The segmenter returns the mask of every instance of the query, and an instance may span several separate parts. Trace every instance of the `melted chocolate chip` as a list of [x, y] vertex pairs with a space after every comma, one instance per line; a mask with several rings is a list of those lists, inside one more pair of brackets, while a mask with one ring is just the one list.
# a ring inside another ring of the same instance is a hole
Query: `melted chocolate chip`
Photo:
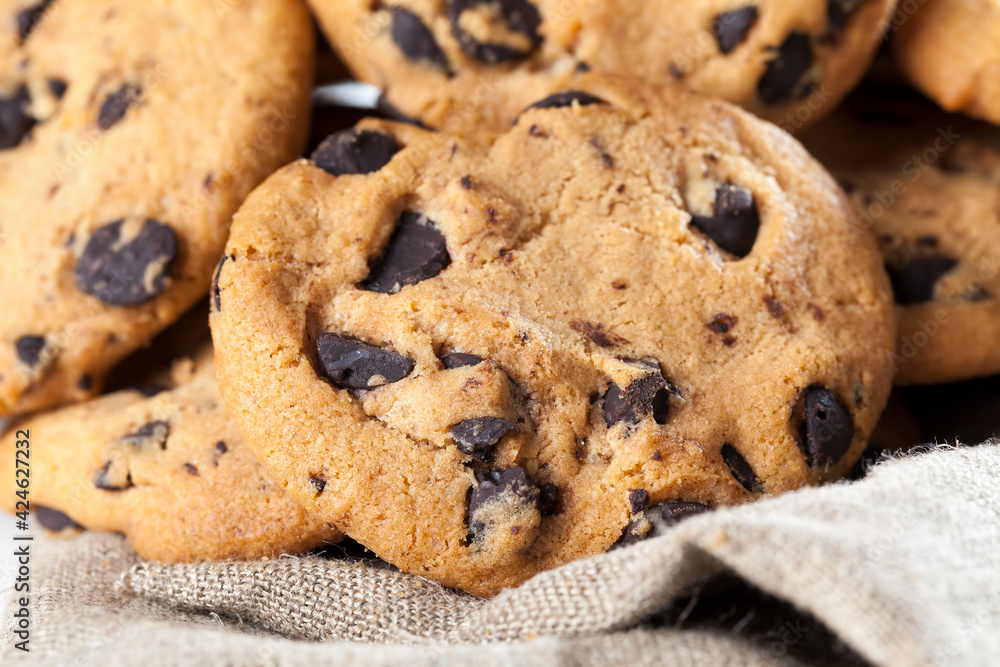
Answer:
[[146, 397], [152, 397], [169, 389], [169, 387], [160, 384], [152, 383], [142, 383], [144, 384], [137, 385], [131, 388], [132, 390], [140, 393]]
[[50, 78], [48, 81], [48, 86], [51, 93], [57, 100], [61, 100], [65, 94], [68, 87], [68, 85], [66, 81], [56, 78]]
[[162, 449], [166, 449], [166, 442], [169, 435], [170, 427], [168, 422], [161, 420], [156, 420], [145, 424], [135, 431], [121, 437], [120, 440], [135, 447], [144, 447], [153, 444], [157, 445]]
[[669, 502], [656, 505], [644, 511], [629, 524], [622, 535], [612, 548], [632, 545], [638, 542], [665, 534], [666, 529], [689, 517], [711, 511], [711, 507], [697, 503], [689, 502]]
[[538, 505], [541, 516], [545, 517], [560, 513], [559, 503], [560, 499], [560, 491], [556, 484], [550, 482], [542, 485], [539, 490], [539, 494]]
[[325, 374], [336, 386], [347, 389], [370, 389], [404, 379], [413, 369], [416, 364], [413, 360], [390, 350], [370, 345], [356, 339], [326, 332], [318, 340], [318, 356]]
[[312, 159], [318, 167], [335, 176], [347, 174], [367, 174], [375, 172], [383, 168], [402, 147], [391, 135], [376, 131], [347, 129], [333, 134], [326, 138], [312, 154]]
[[630, 489], [628, 495], [631, 514], [635, 515], [645, 510], [649, 503], [650, 497], [648, 492], [644, 489]]
[[101, 131], [106, 131], [123, 119], [129, 108], [135, 105], [139, 100], [142, 92], [140, 88], [133, 84], [125, 84], [116, 91], [112, 93], [106, 98], [99, 111], [98, 124]]
[[78, 529], [82, 527], [71, 518], [60, 511], [36, 504], [32, 508], [35, 517], [41, 526], [48, 530], [55, 532], [59, 532], [68, 529]]
[[448, 70], [448, 59], [437, 43], [432, 33], [418, 16], [409, 10], [399, 7], [390, 8], [392, 15], [391, 35], [394, 41], [410, 61], [427, 64], [443, 70]]
[[836, 464], [847, 452], [853, 441], [855, 430], [851, 415], [834, 393], [819, 385], [810, 385], [804, 394], [799, 411], [804, 412], [800, 429], [800, 446], [810, 466], [817, 469], [823, 469]]
[[603, 324], [580, 321], [572, 321], [569, 326], [575, 331], [582, 334], [592, 342], [602, 348], [610, 348], [622, 345], [628, 344], [630, 341], [606, 329]]
[[638, 424], [643, 417], [652, 415], [656, 423], [664, 425], [669, 413], [669, 393], [668, 384], [660, 371], [656, 371], [632, 382], [623, 391], [614, 382], [610, 383], [604, 399], [604, 416], [608, 428], [623, 421], [629, 424]]
[[935, 285], [941, 277], [955, 268], [959, 264], [956, 260], [943, 256], [932, 256], [916, 259], [899, 268], [887, 266], [887, 270], [892, 284], [896, 302], [903, 305], [909, 305], [930, 302], [933, 298]]
[[75, 274], [77, 288], [109, 305], [122, 306], [140, 305], [159, 295], [167, 286], [171, 268], [176, 257], [178, 248], [176, 236], [170, 226], [148, 218], [137, 236], [122, 246], [121, 233], [124, 220], [119, 220], [105, 225], [94, 232], [77, 263]]
[[481, 544], [486, 534], [487, 525], [478, 515], [485, 506], [498, 502], [513, 502], [528, 507], [537, 507], [539, 500], [539, 490], [527, 474], [522, 468], [515, 466], [503, 472], [492, 471], [484, 475], [477, 475], [478, 486], [471, 490], [468, 509], [469, 527], [474, 541]]
[[45, 0], [27, 8], [18, 13], [16, 19], [18, 34], [22, 42], [27, 39], [30, 34], [41, 21], [47, 8], [56, 0]]
[[842, 32], [847, 25], [853, 12], [860, 3], [860, 0], [828, 0], [827, 17], [828, 19], [827, 34], [834, 35]]
[[216, 311], [221, 311], [221, 290], [219, 286], [219, 281], [223, 267], [227, 260], [232, 259], [227, 255], [224, 254], [220, 260], [213, 278], [212, 296]]
[[403, 286], [415, 284], [438, 275], [450, 264], [451, 259], [447, 249], [445, 238], [435, 223], [422, 214], [411, 211], [404, 211], [398, 220], [395, 229], [381, 258], [362, 285], [365, 290], [388, 294], [397, 293]]
[[441, 358], [446, 369], [451, 369], [468, 366], [475, 366], [482, 363], [483, 359], [477, 355], [465, 353], [451, 353]]
[[[526, 0], [451, 0], [447, 10], [447, 15], [452, 27], [452, 31], [464, 52], [477, 60], [491, 65], [524, 59], [543, 41], [538, 30], [541, 23], [541, 17], [536, 7]], [[529, 50], [521, 50], [505, 44], [487, 42], [481, 43], [472, 35], [464, 30], [461, 24], [461, 17], [464, 12], [474, 10], [479, 7], [494, 8], [498, 9], [509, 30], [527, 37], [530, 44]]]
[[718, 334], [724, 334], [729, 332], [738, 323], [738, 317], [724, 313], [720, 313], [713, 317], [706, 325], [709, 329]]
[[222, 455], [228, 452], [228, 447], [224, 441], [218, 441], [215, 445], [214, 450], [217, 455]]
[[746, 489], [751, 492], [761, 492], [763, 488], [753, 469], [741, 454], [731, 444], [724, 444], [721, 451], [722, 458], [730, 470], [734, 478]]
[[15, 347], [18, 358], [25, 364], [32, 368], [36, 367], [41, 359], [43, 351], [46, 345], [44, 337], [34, 336], [24, 336], [15, 341]]
[[551, 95], [527, 107], [524, 111], [535, 109], [546, 109], [567, 107], [572, 106], [574, 102], [582, 106], [586, 106], [600, 104], [607, 104], [604, 100], [583, 91], [566, 91]]
[[802, 79], [813, 65], [814, 57], [810, 36], [804, 33], [792, 32], [776, 51], [776, 55], [769, 63], [757, 86], [758, 95], [763, 103], [769, 105], [781, 104], [801, 95], [806, 89], [802, 84]]
[[692, 225], [709, 237], [721, 248], [739, 258], [743, 258], [750, 253], [756, 240], [760, 225], [760, 220], [753, 196], [749, 190], [730, 183], [726, 183], [717, 188], [713, 216], [693, 216]]
[[720, 50], [724, 54], [728, 54], [743, 42], [758, 17], [758, 9], [754, 6], [748, 6], [718, 15], [713, 22], [712, 29]]
[[449, 432], [460, 450], [464, 453], [482, 459], [489, 453], [515, 425], [511, 422], [505, 419], [493, 417], [480, 417], [465, 420], [451, 427]]
[[131, 478], [130, 473], [126, 472], [124, 479], [121, 478], [120, 471], [115, 469], [114, 460], [108, 460], [95, 474], [93, 480], [95, 487], [102, 490], [115, 492], [124, 491], [134, 486]]
[[318, 494], [320, 494], [324, 491], [327, 481], [324, 475], [320, 474], [314, 474], [310, 476], [309, 481]]
[[83, 374], [79, 379], [77, 383], [77, 387], [82, 391], [87, 392], [91, 390], [93, 383], [91, 376], [87, 374]]
[[196, 466], [190, 463], [183, 463], [183, 467], [190, 475], [197, 476], [200, 474]]
[[20, 144], [28, 135], [37, 122], [26, 112], [30, 101], [30, 97], [27, 87], [23, 84], [10, 96], [0, 96], [0, 151], [13, 148]]

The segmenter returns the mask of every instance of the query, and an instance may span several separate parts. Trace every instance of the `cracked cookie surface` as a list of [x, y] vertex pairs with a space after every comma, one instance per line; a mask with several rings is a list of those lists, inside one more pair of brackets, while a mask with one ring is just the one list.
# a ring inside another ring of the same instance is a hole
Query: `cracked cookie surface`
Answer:
[[[26, 428], [31, 435], [31, 505], [43, 526], [51, 530], [71, 528], [76, 524], [92, 530], [121, 531], [142, 558], [170, 562], [259, 558], [306, 551], [340, 539], [341, 535], [322, 521], [309, 516], [282, 488], [270, 479], [248, 449], [234, 421], [229, 416], [217, 389], [210, 348], [194, 359], [176, 363], [167, 388], [146, 386], [105, 395], [86, 403], [41, 414], [13, 426], [1, 437], [0, 450], [4, 453], [2, 478], [14, 484], [15, 432]], [[8, 510], [17, 498], [9, 493]]]
[[[731, 105], [672, 89], [587, 74], [575, 89], [525, 111], [506, 134], [437, 135], [406, 124], [367, 120], [324, 143], [315, 156], [282, 168], [251, 195], [234, 220], [211, 319], [219, 382], [227, 404], [265, 468], [308, 508], [396, 566], [486, 596], [567, 561], [608, 550], [624, 536], [654, 535], [655, 524], [838, 477], [858, 459], [889, 393], [894, 324], [889, 288], [873, 243], [854, 232], [846, 200], [834, 181], [786, 134]], [[373, 151], [360, 160], [355, 150], [364, 144]]]
[[634, 0], [629, 2], [540, 0], [397, 0], [387, 3], [370, 0], [309, 0], [333, 46], [358, 77], [384, 89], [389, 106], [432, 127], [453, 129], [457, 126], [507, 128], [512, 114], [565, 85], [576, 72], [589, 70], [619, 73], [660, 83], [674, 78], [700, 93], [731, 101], [794, 132], [825, 114], [856, 84], [873, 56], [896, 2], [892, 0], [708, 0], [700, 3], [675, 0]]
[[0, 414], [20, 414], [96, 395], [108, 369], [178, 317], [207, 291], [214, 265], [222, 253], [231, 216], [247, 193], [272, 171], [299, 154], [304, 142], [313, 63], [311, 18], [299, 0], [249, 0], [225, 3], [104, 0], [37, 1], [0, 0], [0, 184], [5, 194], [0, 200], [0, 291], [3, 295], [3, 317], [0, 323]]

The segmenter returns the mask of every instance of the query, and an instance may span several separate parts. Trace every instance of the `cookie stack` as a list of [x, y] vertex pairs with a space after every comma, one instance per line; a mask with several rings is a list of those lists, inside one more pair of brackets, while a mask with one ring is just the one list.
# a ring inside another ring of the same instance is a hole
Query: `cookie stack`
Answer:
[[[0, 411], [15, 418], [3, 439], [5, 479], [13, 479], [14, 430], [31, 432], [33, 511], [48, 529], [122, 530], [142, 557], [170, 561], [255, 558], [308, 551], [348, 536], [403, 570], [486, 596], [559, 565], [652, 537], [690, 516], [845, 477], [863, 456], [894, 383], [946, 382], [1000, 371], [1000, 277], [982, 272], [997, 245], [999, 158], [986, 125], [931, 136], [939, 160], [914, 141], [916, 122], [935, 125], [943, 112], [914, 113], [908, 88], [871, 81], [833, 112], [866, 72], [888, 27], [903, 25], [897, 44], [906, 70], [924, 12], [961, 12], [961, 3], [930, 2], [913, 18], [895, 14], [892, 0], [712, 3], [518, 0], [311, 1], [328, 40], [355, 76], [384, 90], [376, 116], [335, 130], [304, 159], [315, 58], [310, 13], [298, 0], [252, 0], [224, 3], [71, 1], [0, 4], [8, 31], [0, 86], [0, 180], [10, 185], [0, 219], [8, 260], [0, 271], [6, 318], [0, 328]], [[972, 83], [958, 101], [943, 92], [940, 103], [991, 119], [998, 97]], [[885, 110], [871, 89], [889, 90], [906, 112], [873, 123], [865, 107]]]

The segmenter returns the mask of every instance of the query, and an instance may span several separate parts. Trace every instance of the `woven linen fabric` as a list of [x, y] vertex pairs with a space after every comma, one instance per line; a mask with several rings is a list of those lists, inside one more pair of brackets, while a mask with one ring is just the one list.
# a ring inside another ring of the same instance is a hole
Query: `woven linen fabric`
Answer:
[[120, 536], [89, 532], [69, 542], [38, 538], [34, 543], [30, 654], [17, 650], [8, 621], [0, 638], [2, 664], [105, 665], [315, 665], [319, 661], [364, 665], [709, 664], [713, 665], [866, 664], [901, 666], [992, 665], [1000, 654], [1000, 444], [991, 442], [975, 447], [945, 447], [877, 464], [862, 481], [808, 489], [689, 519], [661, 537], [550, 571], [485, 601], [391, 569], [344, 558], [288, 557], [256, 562], [167, 565], [141, 561]]

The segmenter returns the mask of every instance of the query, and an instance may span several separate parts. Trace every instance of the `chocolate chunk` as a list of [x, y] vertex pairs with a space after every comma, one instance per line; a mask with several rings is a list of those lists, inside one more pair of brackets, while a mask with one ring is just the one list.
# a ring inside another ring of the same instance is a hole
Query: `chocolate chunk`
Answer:
[[775, 319], [781, 319], [785, 312], [785, 310], [781, 303], [772, 297], [764, 297], [764, 302], [770, 316]]
[[[102, 490], [115, 492], [124, 491], [134, 486], [130, 474], [127, 470], [121, 470], [122, 466], [115, 466], [115, 460], [108, 460], [95, 474], [93, 480], [95, 487]], [[125, 472], [123, 477], [121, 472]]]
[[817, 469], [823, 469], [836, 464], [847, 452], [853, 441], [855, 430], [851, 415], [834, 393], [819, 385], [812, 385], [807, 388], [799, 409], [801, 419], [800, 434], [800, 446], [810, 466]]
[[397, 293], [403, 286], [415, 284], [438, 275], [450, 264], [451, 259], [447, 249], [445, 238], [435, 223], [422, 214], [411, 211], [404, 211], [399, 218], [395, 229], [381, 258], [362, 285], [365, 290], [388, 294]]
[[930, 256], [916, 259], [899, 268], [886, 265], [895, 296], [895, 300], [898, 304], [907, 305], [925, 303], [933, 300], [935, 284], [941, 277], [955, 268], [959, 264], [956, 260], [943, 256]]
[[18, 358], [25, 364], [32, 368], [36, 367], [41, 360], [43, 351], [46, 344], [44, 337], [36, 336], [24, 336], [15, 341], [15, 347]]
[[638, 424], [643, 417], [652, 415], [656, 423], [664, 425], [669, 413], [669, 395], [668, 384], [660, 371], [656, 371], [632, 382], [623, 391], [614, 382], [610, 383], [604, 399], [604, 416], [608, 428], [623, 421], [629, 424]]
[[370, 389], [401, 380], [412, 372], [416, 362], [390, 350], [370, 345], [354, 338], [326, 332], [318, 339], [318, 354], [321, 365], [327, 376], [336, 386], [347, 389]]
[[132, 390], [140, 393], [146, 397], [152, 397], [169, 389], [169, 387], [160, 384], [152, 383], [142, 383], [144, 384], [137, 385], [131, 388]]
[[[466, 54], [490, 65], [524, 59], [542, 42], [538, 29], [541, 23], [541, 17], [536, 7], [526, 0], [452, 0], [448, 6], [447, 15], [452, 27], [453, 34]], [[529, 50], [521, 50], [502, 43], [480, 42], [472, 35], [465, 31], [461, 24], [461, 17], [464, 12], [473, 10], [481, 6], [487, 11], [494, 8], [499, 11], [509, 30], [527, 37], [530, 44]]]
[[505, 419], [493, 417], [480, 417], [465, 420], [452, 426], [449, 432], [460, 450], [464, 453], [479, 458], [484, 458], [492, 448], [498, 444], [501, 440], [515, 425], [511, 422]]
[[721, 248], [739, 258], [743, 258], [750, 253], [756, 240], [760, 225], [760, 220], [753, 196], [749, 190], [726, 182], [717, 189], [713, 216], [693, 216], [692, 225], [710, 238]]
[[560, 497], [559, 487], [555, 484], [550, 482], [542, 485], [539, 490], [539, 494], [538, 505], [540, 514], [544, 517], [560, 513], [559, 503]]
[[123, 119], [129, 108], [139, 102], [142, 90], [134, 84], [125, 84], [116, 91], [110, 94], [103, 103], [99, 112], [98, 123], [100, 130], [106, 131]]
[[762, 492], [763, 488], [753, 469], [741, 454], [731, 444], [724, 444], [721, 451], [722, 458], [729, 468], [734, 478], [745, 488], [751, 492]]
[[20, 144], [30, 132], [36, 123], [35, 119], [28, 114], [27, 109], [30, 102], [30, 97], [27, 87], [23, 84], [10, 96], [0, 96], [0, 151], [13, 148]]
[[198, 476], [199, 474], [197, 467], [190, 463], [183, 463], [183, 467], [185, 471], [194, 476]]
[[573, 330], [582, 334], [592, 342], [602, 348], [610, 348], [622, 345], [628, 344], [630, 341], [606, 329], [603, 324], [583, 321], [571, 321], [570, 326]]
[[221, 276], [221, 272], [226, 261], [232, 258], [224, 254], [220, 260], [213, 279], [212, 296], [216, 311], [221, 311], [221, 290], [219, 286], [219, 281]]
[[78, 529], [83, 528], [71, 518], [60, 511], [36, 504], [32, 508], [35, 517], [41, 526], [50, 531], [57, 532], [68, 529]]
[[813, 65], [814, 57], [810, 36], [804, 33], [792, 32], [776, 51], [775, 57], [770, 61], [764, 74], [758, 82], [757, 91], [761, 101], [768, 105], [781, 104], [801, 95], [807, 88], [802, 85], [802, 79]]
[[853, 12], [860, 5], [860, 0], [828, 0], [827, 15], [828, 20], [827, 29], [827, 34], [834, 35], [842, 32], [847, 25]]
[[224, 441], [218, 441], [215, 446], [215, 451], [217, 455], [222, 455], [228, 452], [228, 447]]
[[47, 8], [56, 0], [44, 0], [19, 12], [16, 19], [18, 34], [22, 42], [27, 39], [30, 34], [41, 21]]
[[710, 321], [706, 323], [706, 326], [715, 333], [722, 334], [728, 333], [738, 323], [738, 317], [723, 313], [721, 313], [714, 316]]
[[720, 50], [724, 54], [728, 54], [744, 41], [750, 29], [758, 17], [758, 9], [754, 6], [748, 6], [718, 15], [713, 22], [712, 29]]
[[628, 495], [631, 514], [635, 515], [645, 510], [649, 503], [650, 497], [648, 491], [641, 489], [630, 489]]
[[121, 233], [124, 220], [119, 220], [108, 224], [96, 230], [88, 242], [76, 265], [75, 274], [77, 288], [109, 305], [122, 306], [140, 305], [154, 298], [166, 289], [172, 266], [177, 254], [178, 246], [174, 231], [167, 225], [152, 219], [147, 219], [138, 235], [122, 245]]
[[309, 477], [310, 484], [314, 487], [318, 494], [320, 494], [324, 491], [327, 481], [324, 475], [320, 474], [314, 474]]
[[83, 374], [79, 379], [77, 383], [77, 387], [82, 391], [86, 392], [91, 390], [93, 383], [91, 376], [87, 374]]
[[527, 107], [524, 111], [535, 109], [549, 109], [554, 108], [569, 107], [575, 102], [581, 106], [586, 106], [600, 104], [607, 104], [604, 100], [585, 92], [579, 91], [566, 91], [551, 95]]
[[392, 15], [392, 23], [391, 32], [392, 38], [410, 61], [427, 64], [443, 70], [448, 70], [448, 59], [437, 43], [432, 33], [418, 16], [409, 10], [399, 7], [390, 8]]
[[166, 449], [166, 442], [170, 431], [170, 427], [168, 422], [161, 420], [157, 420], [145, 424], [135, 431], [121, 437], [120, 440], [135, 447], [144, 447], [153, 444], [157, 445], [162, 449]]
[[383, 168], [402, 147], [391, 135], [376, 131], [347, 129], [328, 136], [312, 154], [312, 159], [318, 167], [335, 176], [347, 174], [367, 174], [375, 172]]
[[478, 486], [471, 490], [468, 509], [469, 525], [473, 539], [478, 543], [482, 543], [488, 526], [483, 519], [477, 516], [483, 508], [497, 502], [512, 502], [528, 507], [537, 507], [539, 500], [539, 490], [527, 474], [522, 468], [515, 466], [503, 472], [492, 471], [484, 475], [477, 475]]
[[483, 359], [477, 355], [465, 353], [451, 353], [441, 358], [442, 362], [447, 369], [451, 369], [468, 366], [475, 366], [482, 363]]
[[61, 100], [65, 94], [68, 87], [68, 85], [66, 81], [56, 78], [50, 78], [48, 81], [48, 86], [51, 93], [57, 100]]
[[689, 517], [711, 511], [711, 507], [697, 503], [689, 502], [668, 502], [656, 505], [644, 511], [628, 525], [622, 535], [612, 548], [632, 545], [643, 540], [659, 536], [665, 534], [666, 529]]

